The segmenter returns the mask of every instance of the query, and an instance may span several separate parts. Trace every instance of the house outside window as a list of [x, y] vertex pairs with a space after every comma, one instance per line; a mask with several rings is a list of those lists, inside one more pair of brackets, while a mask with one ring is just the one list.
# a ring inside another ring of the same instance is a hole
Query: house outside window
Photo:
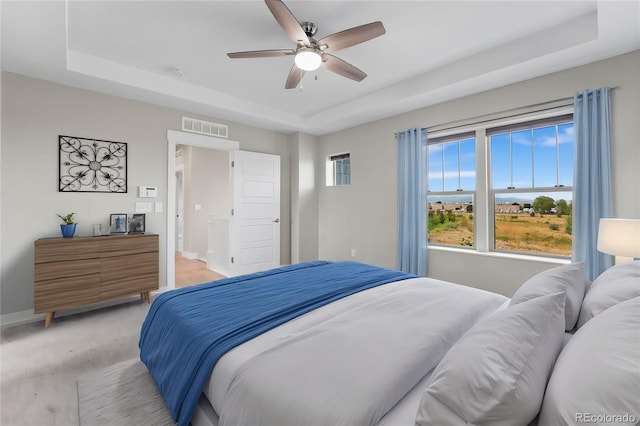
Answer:
[[474, 248], [483, 252], [491, 251], [562, 257], [571, 256], [572, 240], [573, 131], [573, 116], [565, 106], [552, 116], [548, 113], [542, 118], [522, 115], [521, 121], [512, 117], [505, 125], [495, 120], [465, 127], [464, 132], [449, 136], [428, 137], [428, 244]]

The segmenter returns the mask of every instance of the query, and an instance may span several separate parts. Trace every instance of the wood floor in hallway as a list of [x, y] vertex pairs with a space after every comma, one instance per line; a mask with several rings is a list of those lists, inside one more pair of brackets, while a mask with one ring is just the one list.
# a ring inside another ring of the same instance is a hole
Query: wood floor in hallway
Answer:
[[205, 263], [199, 260], [191, 260], [181, 256], [179, 252], [176, 252], [175, 257], [175, 286], [176, 288], [188, 286], [221, 279], [226, 277], [207, 268]]

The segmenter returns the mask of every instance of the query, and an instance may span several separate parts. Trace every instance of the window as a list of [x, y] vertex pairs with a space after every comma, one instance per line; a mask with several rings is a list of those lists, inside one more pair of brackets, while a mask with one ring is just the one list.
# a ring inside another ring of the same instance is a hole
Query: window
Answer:
[[349, 185], [351, 173], [350, 168], [350, 153], [343, 153], [345, 154], [340, 154], [329, 156], [327, 160], [326, 179], [326, 186], [340, 186]]
[[509, 124], [495, 125], [497, 120], [468, 125], [457, 135], [439, 137], [436, 131], [430, 132], [428, 143], [428, 244], [472, 247], [479, 251], [513, 252], [538, 255], [571, 256], [572, 242], [573, 130], [573, 117], [567, 105], [555, 109], [556, 115], [537, 119], [531, 114], [519, 118], [509, 117]]
[[475, 134], [471, 133], [428, 139], [428, 194], [427, 198], [428, 208], [428, 238], [430, 243], [468, 247], [474, 247], [473, 199], [475, 192], [476, 181], [475, 170]]
[[493, 248], [497, 251], [510, 251], [553, 255], [570, 256], [572, 245], [572, 213], [573, 153], [573, 131], [572, 114], [486, 130], [490, 146], [494, 228]]

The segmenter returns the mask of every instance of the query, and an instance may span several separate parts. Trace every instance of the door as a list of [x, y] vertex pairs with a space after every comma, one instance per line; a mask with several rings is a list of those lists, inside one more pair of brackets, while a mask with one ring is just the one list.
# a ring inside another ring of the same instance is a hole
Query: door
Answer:
[[184, 189], [183, 170], [181, 166], [175, 173], [176, 181], [175, 189], [176, 187], [175, 208], [176, 215], [175, 222], [175, 246], [177, 251], [182, 253], [183, 249], [184, 218]]
[[256, 272], [280, 266], [280, 156], [235, 150], [230, 152], [230, 182], [233, 198], [230, 225], [230, 264], [229, 271], [232, 276]]

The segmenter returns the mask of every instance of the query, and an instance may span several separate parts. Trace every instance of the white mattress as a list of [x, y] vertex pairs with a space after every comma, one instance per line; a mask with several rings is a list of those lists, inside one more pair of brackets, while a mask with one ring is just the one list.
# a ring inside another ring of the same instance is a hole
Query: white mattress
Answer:
[[[242, 371], [243, 366], [266, 352], [277, 350], [279, 346], [291, 340], [295, 340], [312, 330], [322, 329], [337, 316], [354, 311], [361, 311], [369, 301], [386, 297], [398, 291], [402, 287], [422, 286], [427, 285], [431, 292], [429, 298], [419, 302], [429, 321], [447, 321], [443, 316], [443, 300], [450, 305], [445, 311], [460, 316], [460, 312], [467, 312], [468, 320], [474, 323], [493, 312], [504, 308], [508, 299], [502, 296], [480, 290], [439, 281], [427, 278], [416, 278], [374, 288], [345, 298], [308, 313], [261, 335], [231, 350], [218, 361], [205, 388], [192, 422], [195, 426], [208, 425], [217, 425], [219, 421], [217, 414], [225, 408], [225, 402], [229, 410], [228, 395], [231, 385]], [[435, 359], [428, 371], [421, 371], [418, 376], [422, 379], [414, 378], [415, 386], [408, 386], [409, 391], [379, 420], [378, 425], [414, 425], [417, 409], [428, 378], [439, 359]], [[449, 337], [439, 339], [445, 347], [439, 353], [445, 352], [460, 336], [454, 333]], [[434, 300], [434, 306], [429, 306], [430, 299]], [[451, 306], [459, 306], [457, 313]], [[438, 334], [449, 335], [446, 331]]]

